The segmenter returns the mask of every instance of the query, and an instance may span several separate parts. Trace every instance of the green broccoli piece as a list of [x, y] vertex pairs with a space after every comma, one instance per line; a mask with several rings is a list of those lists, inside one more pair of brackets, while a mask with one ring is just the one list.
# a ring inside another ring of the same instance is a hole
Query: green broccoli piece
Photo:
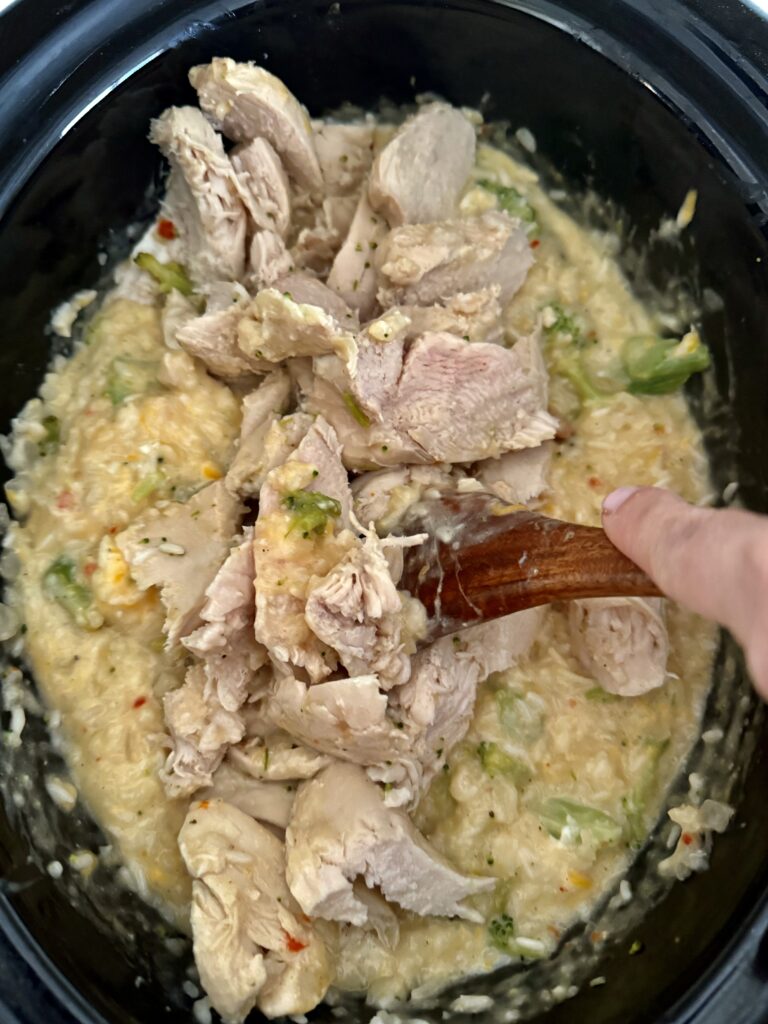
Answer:
[[681, 388], [691, 375], [706, 369], [710, 366], [710, 354], [697, 332], [692, 331], [679, 340], [648, 335], [629, 337], [622, 348], [623, 365], [629, 378], [627, 390], [632, 393], [658, 395], [669, 394]]
[[158, 491], [164, 485], [166, 478], [164, 473], [158, 471], [149, 474], [140, 481], [133, 490], [131, 494], [131, 499], [134, 503], [138, 503]]
[[646, 821], [647, 805], [657, 784], [660, 761], [670, 743], [670, 738], [662, 740], [650, 739], [646, 741], [647, 755], [634, 788], [622, 801], [627, 823], [626, 832], [632, 846], [638, 848], [642, 846], [647, 834]]
[[540, 737], [543, 731], [543, 717], [541, 711], [526, 700], [524, 695], [518, 692], [510, 690], [498, 690], [495, 695], [501, 725], [511, 737], [523, 743], [532, 743]]
[[526, 230], [529, 235], [536, 236], [540, 230], [535, 210], [524, 196], [515, 188], [511, 186], [505, 186], [487, 179], [478, 180], [479, 186], [495, 195], [499, 207], [514, 217], [519, 218], [526, 226]]
[[598, 685], [587, 690], [584, 695], [587, 700], [599, 703], [613, 703], [618, 701], [622, 698], [605, 690]]
[[358, 424], [365, 428], [371, 426], [371, 420], [360, 406], [351, 392], [345, 391], [342, 396], [345, 406]]
[[582, 833], [589, 832], [599, 844], [611, 844], [617, 842], [622, 836], [622, 828], [612, 817], [601, 811], [567, 798], [550, 798], [543, 803], [539, 809], [539, 817], [544, 828], [555, 838], [559, 840], [567, 833], [577, 842], [581, 841]]
[[193, 295], [194, 289], [192, 283], [184, 266], [177, 262], [172, 262], [163, 263], [151, 254], [146, 252], [140, 252], [134, 258], [135, 264], [150, 275], [157, 283], [161, 293], [166, 294], [175, 289], [185, 296]]
[[47, 455], [57, 450], [61, 441], [60, 432], [60, 420], [54, 415], [48, 415], [42, 419], [41, 424], [45, 432], [43, 439], [38, 444], [38, 451], [41, 456]]
[[341, 506], [340, 502], [319, 492], [311, 492], [304, 490], [299, 490], [285, 495], [282, 500], [283, 505], [292, 512], [291, 523], [288, 533], [297, 530], [307, 539], [311, 534], [322, 535], [325, 531], [329, 517], [338, 518], [341, 513]]
[[514, 921], [508, 914], [504, 913], [491, 919], [487, 926], [488, 934], [491, 945], [503, 952], [507, 952], [510, 942], [514, 937]]
[[66, 555], [61, 555], [50, 565], [43, 575], [42, 582], [43, 591], [47, 596], [61, 605], [79, 627], [93, 629], [101, 625], [101, 617], [91, 609], [92, 601], [91, 591], [81, 580], [74, 561]]
[[117, 357], [112, 361], [107, 374], [106, 394], [115, 406], [119, 405], [129, 397], [136, 395], [158, 390], [160, 386], [157, 380], [158, 365], [156, 362], [139, 360], [127, 357]]
[[508, 754], [495, 742], [483, 741], [478, 744], [477, 753], [484, 771], [492, 778], [501, 775], [507, 777], [515, 783], [520, 784], [530, 781], [531, 775], [530, 770], [524, 762]]

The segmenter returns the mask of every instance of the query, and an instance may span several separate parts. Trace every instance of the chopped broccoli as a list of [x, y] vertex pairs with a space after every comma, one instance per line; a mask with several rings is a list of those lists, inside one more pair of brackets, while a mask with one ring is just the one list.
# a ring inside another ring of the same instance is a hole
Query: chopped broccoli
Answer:
[[519, 759], [508, 754], [495, 742], [483, 741], [478, 744], [477, 754], [485, 772], [492, 778], [498, 775], [506, 776], [516, 783], [520, 784], [530, 781], [531, 773], [527, 765]]
[[548, 337], [560, 335], [565, 335], [576, 341], [581, 338], [582, 331], [575, 317], [569, 313], [558, 303], [552, 303], [544, 309], [545, 317], [544, 330]]
[[304, 490], [298, 490], [284, 495], [282, 502], [287, 509], [292, 512], [290, 531], [297, 530], [306, 538], [313, 534], [320, 535], [325, 532], [329, 517], [338, 517], [341, 513], [341, 503], [335, 499], [318, 492], [312, 492]]
[[598, 685], [587, 690], [584, 695], [586, 699], [598, 703], [614, 703], [622, 698], [605, 690]]
[[60, 443], [60, 420], [54, 415], [49, 415], [42, 418], [41, 425], [46, 433], [43, 438], [38, 444], [38, 451], [41, 456], [47, 455], [57, 450]]
[[623, 364], [630, 381], [627, 389], [630, 393], [661, 395], [673, 392], [681, 388], [692, 374], [706, 370], [710, 364], [709, 350], [703, 344], [697, 332], [691, 331], [680, 340], [646, 335], [627, 338], [622, 349]]
[[42, 584], [44, 593], [62, 606], [77, 624], [83, 628], [90, 629], [98, 628], [101, 623], [100, 616], [91, 609], [92, 597], [90, 589], [81, 581], [74, 561], [66, 555], [61, 555], [50, 565], [43, 575]]
[[598, 844], [613, 844], [621, 838], [622, 828], [612, 817], [601, 811], [567, 798], [550, 798], [543, 803], [539, 809], [539, 817], [545, 829], [555, 838], [561, 840], [567, 838], [576, 842], [581, 842], [582, 833], [589, 832]]
[[491, 919], [487, 927], [489, 939], [491, 945], [503, 952], [507, 952], [510, 940], [514, 938], [514, 921], [508, 914], [504, 913]]
[[540, 709], [532, 705], [521, 693], [510, 690], [498, 690], [495, 695], [501, 725], [510, 736], [523, 743], [532, 743], [540, 737], [543, 731], [543, 716]]
[[131, 499], [134, 503], [138, 503], [153, 494], [161, 488], [165, 482], [166, 478], [162, 472], [153, 472], [144, 477], [136, 486], [131, 493]]
[[518, 218], [527, 226], [526, 230], [529, 235], [538, 235], [539, 225], [535, 211], [526, 198], [515, 188], [511, 186], [505, 186], [487, 179], [478, 180], [478, 185], [496, 196], [499, 207], [514, 217]]
[[645, 762], [639, 773], [636, 785], [622, 801], [626, 817], [626, 832], [632, 847], [639, 848], [643, 844], [647, 833], [646, 822], [647, 804], [657, 783], [659, 764], [671, 741], [667, 738], [663, 740], [650, 739], [646, 741], [647, 752]]
[[357, 423], [366, 428], [371, 425], [371, 420], [360, 406], [351, 392], [347, 391], [343, 393], [343, 400], [346, 407]]
[[159, 389], [160, 385], [157, 380], [158, 365], [156, 362], [139, 360], [127, 357], [117, 357], [111, 363], [107, 377], [106, 394], [115, 406], [119, 405], [129, 397]]
[[183, 295], [188, 296], [192, 295], [194, 291], [192, 283], [184, 266], [174, 261], [163, 263], [151, 254], [146, 252], [140, 252], [134, 258], [135, 264], [150, 275], [157, 283], [161, 293], [166, 294], [175, 289]]

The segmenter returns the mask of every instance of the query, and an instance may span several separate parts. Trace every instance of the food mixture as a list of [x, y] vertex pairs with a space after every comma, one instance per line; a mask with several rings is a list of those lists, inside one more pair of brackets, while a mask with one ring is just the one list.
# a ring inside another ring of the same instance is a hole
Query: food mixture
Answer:
[[[400, 528], [408, 509], [434, 495], [480, 491], [573, 522], [599, 525], [601, 497], [620, 484], [662, 484], [696, 503], [708, 493], [707, 461], [680, 387], [709, 360], [695, 330], [671, 338], [631, 292], [616, 262], [612, 238], [580, 227], [557, 206], [534, 172], [488, 143], [480, 115], [428, 100], [398, 127], [369, 115], [356, 121], [312, 120], [280, 80], [254, 65], [218, 59], [189, 73], [200, 107], [170, 108], [153, 121], [149, 134], [171, 166], [161, 210], [115, 278], [69, 358], [59, 357], [14, 426], [8, 496], [17, 518], [8, 541], [21, 565], [8, 599], [25, 632], [25, 652], [46, 703], [58, 712], [73, 780], [88, 808], [117, 846], [138, 890], [192, 937], [197, 968], [212, 1005], [227, 1022], [241, 1022], [255, 1005], [269, 1017], [304, 1014], [335, 988], [383, 1005], [510, 962], [548, 957], [564, 932], [616, 886], [661, 814], [664, 795], [696, 739], [713, 658], [715, 631], [693, 615], [657, 599], [600, 599], [525, 611], [424, 644], [425, 609], [399, 585], [405, 552], [424, 539]], [[709, 801], [676, 810], [681, 836], [664, 869], [678, 877], [705, 862], [710, 831], [727, 824], [727, 809]], [[63, 335], [96, 293], [79, 293], [53, 320]]]

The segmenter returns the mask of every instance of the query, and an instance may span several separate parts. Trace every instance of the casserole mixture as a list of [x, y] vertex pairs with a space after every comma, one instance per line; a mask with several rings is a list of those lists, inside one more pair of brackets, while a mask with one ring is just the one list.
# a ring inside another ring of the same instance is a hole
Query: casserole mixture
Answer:
[[[192, 935], [197, 968], [210, 1001], [226, 1021], [241, 1022], [255, 1005], [269, 1017], [308, 1012], [334, 986], [384, 1004], [514, 960], [547, 957], [563, 932], [616, 886], [658, 818], [664, 796], [697, 735], [714, 652], [714, 628], [660, 599], [598, 600], [524, 612], [423, 646], [424, 609], [398, 586], [404, 550], [422, 539], [397, 532], [404, 513], [426, 496], [480, 490], [573, 522], [598, 524], [602, 495], [627, 482], [666, 485], [695, 503], [708, 494], [707, 461], [680, 387], [709, 360], [696, 332], [668, 338], [622, 279], [610, 238], [582, 229], [557, 207], [534, 173], [488, 143], [478, 114], [427, 101], [398, 128], [369, 116], [352, 123], [312, 120], [279, 80], [259, 67], [218, 59], [189, 72], [200, 106], [168, 109], [149, 132], [172, 168], [161, 209], [88, 324], [71, 357], [56, 359], [39, 392], [16, 420], [8, 457], [15, 472], [7, 493], [17, 518], [7, 541], [20, 561], [7, 601], [25, 630], [25, 651], [46, 702], [58, 711], [73, 779], [92, 813], [118, 846], [138, 890]], [[682, 835], [663, 869], [680, 877], [705, 863], [710, 831], [726, 827], [729, 809], [709, 801], [674, 810]], [[96, 293], [81, 293], [53, 318], [64, 335]]]

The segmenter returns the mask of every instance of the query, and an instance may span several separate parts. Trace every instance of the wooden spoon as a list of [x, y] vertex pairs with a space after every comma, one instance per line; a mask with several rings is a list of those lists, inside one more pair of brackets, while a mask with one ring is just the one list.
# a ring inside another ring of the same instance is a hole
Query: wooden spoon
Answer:
[[424, 500], [413, 507], [399, 530], [407, 534], [427, 532], [427, 542], [404, 551], [404, 573], [399, 586], [418, 598], [427, 608], [428, 628], [426, 643], [467, 626], [488, 621], [517, 611], [562, 600], [615, 596], [659, 596], [660, 591], [646, 574], [612, 544], [602, 529], [573, 524], [542, 516], [520, 505], [510, 506], [489, 494], [472, 492]]

